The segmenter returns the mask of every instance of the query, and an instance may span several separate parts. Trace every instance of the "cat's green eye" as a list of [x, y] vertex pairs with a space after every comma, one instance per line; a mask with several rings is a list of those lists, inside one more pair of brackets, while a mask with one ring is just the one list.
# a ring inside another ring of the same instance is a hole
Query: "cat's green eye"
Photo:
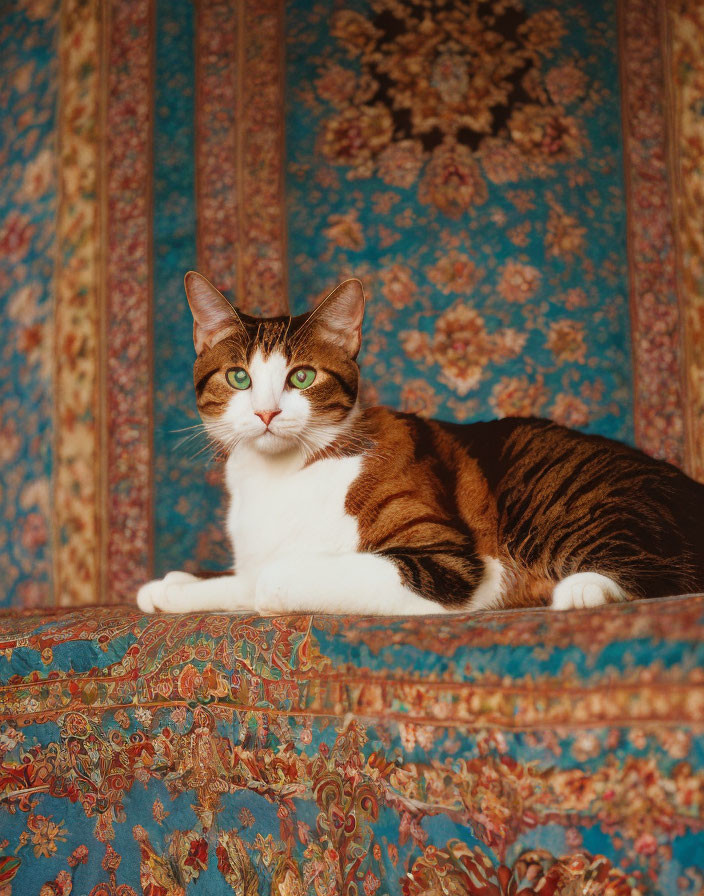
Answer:
[[226, 377], [229, 385], [238, 390], [247, 390], [251, 385], [251, 378], [245, 369], [240, 367], [236, 367], [227, 371]]
[[302, 367], [293, 371], [290, 375], [288, 381], [290, 385], [300, 390], [307, 389], [314, 381], [316, 377], [316, 372], [313, 368], [307, 367]]

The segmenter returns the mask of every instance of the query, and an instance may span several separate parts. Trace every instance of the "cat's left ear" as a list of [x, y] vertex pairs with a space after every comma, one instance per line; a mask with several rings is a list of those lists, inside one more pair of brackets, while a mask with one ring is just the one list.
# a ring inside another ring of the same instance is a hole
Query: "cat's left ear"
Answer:
[[193, 337], [196, 352], [199, 356], [204, 349], [210, 348], [223, 339], [242, 328], [242, 324], [235, 310], [226, 298], [202, 275], [194, 271], [189, 271], [183, 280], [188, 301], [194, 319]]
[[326, 338], [343, 348], [352, 358], [356, 358], [361, 346], [362, 330], [365, 302], [363, 286], [359, 279], [353, 278], [344, 281], [331, 293], [323, 301], [314, 312], [316, 326]]

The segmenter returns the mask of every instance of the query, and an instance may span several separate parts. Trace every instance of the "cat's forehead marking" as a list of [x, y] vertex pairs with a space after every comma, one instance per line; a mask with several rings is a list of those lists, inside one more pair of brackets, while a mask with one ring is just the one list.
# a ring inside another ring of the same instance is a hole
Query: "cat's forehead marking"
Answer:
[[276, 351], [284, 352], [284, 346], [291, 323], [291, 318], [262, 319], [250, 327], [250, 351], [259, 351], [265, 356], [269, 355]]
[[286, 328], [285, 327], [284, 321], [276, 321], [263, 328], [263, 332], [261, 340], [261, 347], [266, 352], [271, 352], [275, 346], [281, 342]]

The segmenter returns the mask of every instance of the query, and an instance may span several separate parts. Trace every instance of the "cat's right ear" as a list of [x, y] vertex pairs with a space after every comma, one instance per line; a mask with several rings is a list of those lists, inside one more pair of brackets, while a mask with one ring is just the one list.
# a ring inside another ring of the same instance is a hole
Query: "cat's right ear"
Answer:
[[183, 279], [188, 302], [194, 318], [193, 337], [197, 355], [243, 327], [235, 310], [229, 302], [205, 277], [194, 271], [189, 271]]
[[359, 279], [351, 278], [343, 282], [324, 299], [309, 318], [325, 337], [347, 351], [352, 358], [356, 358], [361, 346], [362, 330], [365, 302], [363, 286]]

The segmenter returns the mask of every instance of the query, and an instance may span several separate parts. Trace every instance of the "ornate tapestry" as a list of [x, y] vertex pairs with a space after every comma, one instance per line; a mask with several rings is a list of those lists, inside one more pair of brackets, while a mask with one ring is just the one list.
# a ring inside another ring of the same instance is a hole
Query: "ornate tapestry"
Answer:
[[3, 895], [178, 896], [201, 893], [263, 896], [701, 896], [704, 886], [704, 764], [702, 750], [704, 639], [704, 596], [620, 605], [567, 614], [538, 610], [402, 620], [303, 615], [269, 619], [227, 615], [143, 617], [131, 607], [16, 612], [0, 616], [0, 890]]
[[[702, 476], [701, 252], [696, 152], [702, 95], [695, 9], [685, 2], [669, 4], [667, 17], [646, 0], [569, 3], [562, 0], [256, 0], [15, 0], [0, 11], [1, 83], [0, 277], [4, 339], [0, 360], [0, 575], [3, 604], [27, 606], [129, 601], [141, 581], [172, 568], [226, 567], [220, 467], [198, 432], [191, 380], [192, 324], [181, 286], [184, 272], [196, 266], [247, 311], [271, 314], [303, 311], [347, 274], [362, 276], [369, 301], [362, 356], [364, 399], [459, 421], [531, 413], [637, 444]], [[673, 239], [670, 187], [677, 201], [678, 241]]]

